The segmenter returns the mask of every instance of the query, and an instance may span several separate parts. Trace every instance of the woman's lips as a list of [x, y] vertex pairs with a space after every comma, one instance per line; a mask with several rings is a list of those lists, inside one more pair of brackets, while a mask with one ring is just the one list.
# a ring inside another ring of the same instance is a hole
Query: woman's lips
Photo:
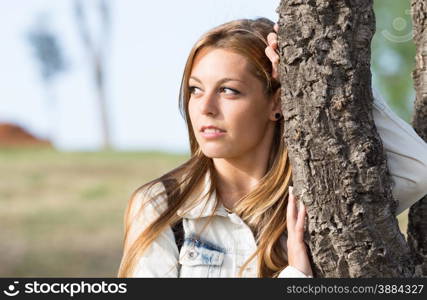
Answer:
[[215, 131], [217, 132], [208, 132], [204, 131], [202, 132], [201, 133], [202, 137], [206, 138], [207, 139], [213, 139], [218, 138], [224, 135], [225, 135], [226, 132], [220, 131], [222, 132]]

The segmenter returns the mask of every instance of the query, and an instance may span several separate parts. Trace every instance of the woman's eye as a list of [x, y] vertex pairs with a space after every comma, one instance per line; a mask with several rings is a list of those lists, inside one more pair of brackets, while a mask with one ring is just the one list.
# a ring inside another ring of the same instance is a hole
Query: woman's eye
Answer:
[[189, 90], [190, 94], [194, 94], [196, 88], [197, 89], [199, 88], [194, 86], [193, 86], [189, 86]]
[[[226, 87], [222, 87], [218, 90], [221, 92], [223, 92], [228, 95], [236, 95], [240, 94], [240, 92], [234, 89]], [[200, 93], [200, 90], [201, 89], [195, 86], [190, 86], [188, 87], [190, 94], [196, 94]], [[197, 91], [198, 89], [199, 91]]]
[[225, 93], [231, 95], [236, 95], [240, 94], [240, 92], [234, 89], [225, 87], [223, 87], [219, 90], [227, 92]]

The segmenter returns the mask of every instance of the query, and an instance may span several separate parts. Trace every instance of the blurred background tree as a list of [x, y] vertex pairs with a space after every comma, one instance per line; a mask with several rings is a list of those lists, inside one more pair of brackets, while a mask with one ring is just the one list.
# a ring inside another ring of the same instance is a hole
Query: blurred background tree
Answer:
[[111, 148], [111, 137], [107, 105], [108, 105], [106, 90], [106, 77], [107, 67], [106, 69], [108, 43], [110, 39], [111, 29], [111, 5], [109, 0], [88, 1], [74, 0], [74, 13], [76, 18], [78, 30], [88, 56], [94, 75], [95, 85], [99, 106], [100, 117], [101, 121], [102, 149], [106, 150]]
[[29, 43], [33, 50], [34, 56], [39, 64], [39, 68], [44, 87], [46, 94], [46, 103], [45, 105], [46, 117], [49, 124], [49, 135], [48, 140], [53, 141], [54, 139], [54, 129], [58, 126], [57, 121], [58, 114], [56, 109], [56, 105], [54, 89], [54, 81], [55, 77], [67, 69], [67, 64], [59, 41], [55, 32], [54, 32], [49, 24], [49, 15], [46, 13], [42, 13], [37, 16], [35, 23], [28, 32], [26, 36]]
[[376, 33], [372, 42], [372, 58], [371, 62], [373, 77], [373, 83], [380, 91], [389, 102], [392, 109], [403, 119], [409, 123], [411, 119], [415, 94], [411, 73], [415, 66], [415, 46], [413, 40], [411, 12], [409, 0], [394, 1], [386, 0], [374, 0], [374, 9], [376, 16]]

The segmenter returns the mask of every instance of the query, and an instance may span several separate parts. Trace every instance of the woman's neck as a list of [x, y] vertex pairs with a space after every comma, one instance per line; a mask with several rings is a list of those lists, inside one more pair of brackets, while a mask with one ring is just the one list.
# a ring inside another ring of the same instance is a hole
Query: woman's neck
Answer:
[[217, 189], [216, 191], [224, 206], [229, 209], [232, 209], [237, 201], [250, 192], [255, 188], [261, 178], [265, 175], [268, 161], [268, 155], [251, 156], [251, 157], [235, 159], [215, 158], [213, 159], [215, 172], [216, 172], [217, 184]]
[[213, 158], [214, 169], [217, 181], [216, 191], [220, 199], [225, 207], [232, 209], [237, 201], [252, 191], [267, 171], [268, 163], [271, 152], [275, 127], [275, 123], [271, 123], [267, 128], [262, 140], [257, 145], [238, 156], [234, 157], [229, 157]]

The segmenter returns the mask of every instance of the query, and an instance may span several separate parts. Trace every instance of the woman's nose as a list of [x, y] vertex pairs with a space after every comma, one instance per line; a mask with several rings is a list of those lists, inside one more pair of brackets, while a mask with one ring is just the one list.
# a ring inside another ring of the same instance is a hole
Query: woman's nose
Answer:
[[212, 115], [216, 115], [218, 111], [218, 98], [217, 100], [218, 95], [217, 95], [213, 92], [208, 92], [210, 93], [205, 93], [202, 98], [200, 104], [200, 110], [202, 114], [207, 115], [211, 114]]

